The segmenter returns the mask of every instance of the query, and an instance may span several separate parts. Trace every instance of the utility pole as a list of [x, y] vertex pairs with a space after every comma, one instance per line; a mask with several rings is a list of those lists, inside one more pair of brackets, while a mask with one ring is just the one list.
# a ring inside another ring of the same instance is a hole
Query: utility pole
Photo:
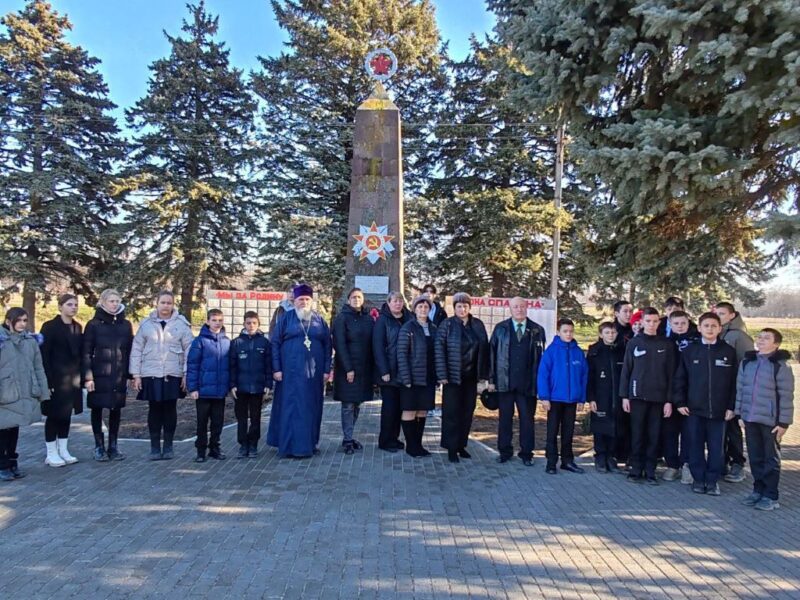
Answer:
[[[557, 214], [559, 213], [562, 205], [562, 189], [565, 131], [563, 122], [560, 117], [556, 133], [555, 181], [554, 194], [554, 204]], [[558, 296], [559, 270], [560, 240], [560, 227], [557, 220], [554, 228], [553, 239], [552, 269], [551, 280], [551, 297], [556, 300]]]

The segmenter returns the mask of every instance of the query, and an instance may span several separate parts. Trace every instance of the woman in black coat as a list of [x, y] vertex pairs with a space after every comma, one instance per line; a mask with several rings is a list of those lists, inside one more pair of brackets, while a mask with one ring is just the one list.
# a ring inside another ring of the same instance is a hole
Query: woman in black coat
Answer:
[[[133, 337], [132, 326], [125, 316], [120, 294], [115, 290], [107, 289], [102, 292], [94, 318], [90, 320], [86, 327], [83, 342], [82, 363], [85, 385], [88, 392], [87, 404], [91, 410], [91, 419], [95, 442], [94, 458], [99, 461], [112, 460], [122, 460], [126, 457], [118, 450], [117, 444], [122, 408], [126, 405], [127, 383], [129, 376], [129, 360]], [[108, 438], [108, 449], [106, 453], [102, 428], [102, 409], [109, 409]]]
[[364, 311], [364, 295], [362, 289], [354, 288], [348, 293], [348, 302], [334, 320], [332, 329], [333, 345], [335, 353], [334, 385], [333, 394], [334, 400], [341, 402], [341, 418], [343, 434], [342, 445], [346, 454], [352, 454], [364, 446], [353, 437], [355, 424], [358, 419], [360, 403], [373, 399], [372, 338], [374, 321], [371, 316]]
[[402, 386], [401, 398], [402, 410], [401, 422], [406, 441], [406, 453], [414, 457], [424, 457], [431, 455], [422, 445], [427, 412], [435, 407], [435, 396], [436, 378], [434, 352], [434, 342], [436, 334], [436, 326], [428, 320], [431, 302], [426, 296], [419, 296], [412, 303], [412, 311], [416, 317], [402, 325], [398, 336], [397, 349], [398, 378]]
[[72, 413], [81, 414], [83, 409], [83, 400], [81, 384], [81, 361], [82, 327], [74, 318], [78, 309], [78, 298], [71, 294], [63, 294], [58, 299], [59, 315], [42, 325], [41, 333], [44, 339], [41, 348], [43, 364], [50, 390], [50, 399], [41, 403], [42, 414], [46, 417], [44, 430], [47, 456], [44, 462], [50, 466], [59, 467], [79, 461], [68, 452], [68, 440]]
[[374, 327], [372, 340], [376, 383], [380, 386], [382, 399], [379, 441], [378, 445], [380, 449], [393, 453], [406, 447], [399, 439], [402, 409], [401, 398], [401, 385], [398, 379], [397, 350], [397, 341], [401, 327], [413, 318], [411, 312], [406, 308], [403, 296], [398, 292], [391, 292], [382, 307]]
[[441, 446], [447, 449], [450, 462], [459, 462], [459, 457], [472, 458], [466, 449], [476, 404], [478, 381], [488, 380], [489, 362], [489, 350], [488, 337], [483, 322], [470, 314], [471, 300], [469, 295], [462, 292], [454, 295], [453, 300], [455, 315], [443, 321], [438, 328], [435, 351], [436, 370], [438, 382], [443, 385], [442, 400], [442, 413]]

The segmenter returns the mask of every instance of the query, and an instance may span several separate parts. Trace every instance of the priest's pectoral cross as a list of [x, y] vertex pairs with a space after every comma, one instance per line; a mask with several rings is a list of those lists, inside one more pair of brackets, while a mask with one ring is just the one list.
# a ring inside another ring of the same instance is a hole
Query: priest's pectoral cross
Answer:
[[311, 351], [311, 341], [307, 334], [303, 343], [309, 352]]

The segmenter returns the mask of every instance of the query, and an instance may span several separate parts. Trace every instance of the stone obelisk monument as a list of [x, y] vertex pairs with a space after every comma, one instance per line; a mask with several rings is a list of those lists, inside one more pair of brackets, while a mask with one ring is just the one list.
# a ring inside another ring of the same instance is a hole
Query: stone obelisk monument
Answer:
[[354, 286], [363, 289], [367, 300], [379, 307], [389, 291], [404, 291], [403, 234], [403, 186], [400, 112], [388, 95], [382, 83], [396, 72], [397, 60], [389, 48], [375, 49], [366, 56], [365, 65], [367, 71], [376, 82], [373, 94], [357, 108], [354, 129], [345, 288], [345, 292]]

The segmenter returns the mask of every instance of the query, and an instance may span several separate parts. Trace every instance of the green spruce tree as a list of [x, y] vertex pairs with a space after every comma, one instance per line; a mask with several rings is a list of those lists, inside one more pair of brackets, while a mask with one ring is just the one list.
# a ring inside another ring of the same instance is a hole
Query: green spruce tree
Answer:
[[118, 192], [129, 192], [134, 204], [128, 219], [130, 230], [128, 246], [131, 261], [120, 274], [120, 286], [142, 302], [161, 286], [173, 285], [179, 296], [180, 310], [189, 318], [207, 287], [221, 286], [243, 271], [245, 259], [258, 231], [258, 204], [253, 192], [251, 167], [255, 154], [253, 139], [255, 103], [250, 96], [241, 71], [230, 66], [228, 49], [217, 40], [218, 18], [207, 14], [204, 3], [188, 6], [190, 17], [182, 25], [183, 36], [166, 35], [171, 45], [170, 56], [152, 63], [148, 92], [127, 114], [128, 126], [137, 132], [126, 175], [119, 184]]
[[261, 166], [265, 174], [268, 222], [266, 238], [261, 253], [257, 284], [283, 290], [287, 284], [301, 279], [323, 287], [336, 297], [343, 281], [346, 252], [352, 151], [352, 127], [358, 105], [370, 95], [373, 85], [364, 70], [364, 60], [379, 30], [392, 37], [389, 45], [398, 57], [399, 69], [387, 86], [402, 114], [404, 135], [405, 189], [407, 195], [420, 187], [428, 170], [425, 124], [431, 120], [444, 85], [441, 42], [430, 0], [337, 0], [325, 3], [314, 0], [272, 1], [278, 23], [288, 35], [287, 50], [275, 58], [261, 58], [262, 71], [253, 76], [254, 89], [263, 102], [263, 142], [266, 150]]
[[[617, 294], [621, 288], [644, 298], [660, 298], [669, 293], [689, 293], [695, 298], [713, 299], [723, 293], [751, 301], [758, 300], [752, 286], [768, 277], [766, 256], [758, 249], [759, 219], [773, 216], [789, 230], [797, 226], [796, 218], [781, 217], [778, 211], [788, 205], [796, 216], [800, 178], [796, 157], [800, 136], [797, 95], [800, 14], [795, 3], [779, 0], [710, 2], [695, 0], [680, 3], [664, 0], [495, 0], [490, 3], [498, 16], [498, 33], [512, 49], [517, 100], [538, 109], [562, 110], [569, 126], [580, 175], [596, 187], [588, 243], [580, 250], [593, 262], [603, 294]], [[783, 245], [789, 255], [797, 246]], [[781, 234], [797, 238], [786, 228]]]
[[0, 35], [0, 209], [0, 262], [3, 266], [0, 300], [7, 301], [10, 293], [21, 292], [24, 307], [30, 314], [30, 327], [34, 328], [37, 300], [47, 300], [54, 290], [67, 286], [91, 300], [96, 297], [92, 282], [102, 278], [115, 244], [110, 242], [116, 229], [111, 223], [119, 208], [109, 195], [109, 182], [115, 160], [125, 155], [115, 122], [108, 112], [115, 107], [108, 97], [108, 89], [97, 69], [98, 61], [84, 50], [65, 41], [65, 33], [72, 28], [68, 18], [55, 12], [46, 1], [30, 1], [21, 11], [8, 14], [0, 21], [6, 29]]
[[[423, 197], [414, 200], [409, 245], [418, 282], [434, 281], [450, 293], [464, 289], [473, 294], [550, 296], [552, 238], [557, 221], [565, 231], [562, 253], [560, 305], [581, 314], [573, 293], [581, 288], [580, 271], [568, 263], [572, 233], [570, 211], [556, 212], [553, 202], [555, 130], [545, 119], [512, 101], [504, 48], [489, 38], [482, 44], [473, 38], [471, 52], [464, 61], [450, 65], [452, 85], [437, 126], [434, 159], [439, 168]], [[578, 188], [568, 186], [565, 196], [567, 209], [577, 210]]]

